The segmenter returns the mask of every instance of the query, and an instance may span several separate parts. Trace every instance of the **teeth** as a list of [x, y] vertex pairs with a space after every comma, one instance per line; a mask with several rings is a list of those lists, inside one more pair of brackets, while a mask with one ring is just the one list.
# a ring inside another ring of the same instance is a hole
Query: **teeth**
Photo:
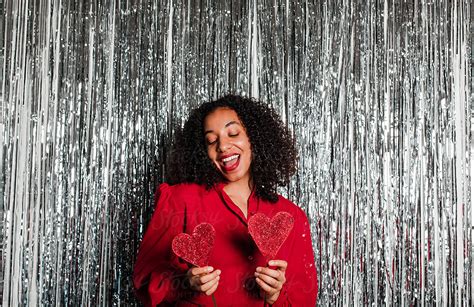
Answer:
[[224, 162], [227, 162], [237, 158], [240, 156], [238, 155], [234, 155], [229, 157], [221, 160]]

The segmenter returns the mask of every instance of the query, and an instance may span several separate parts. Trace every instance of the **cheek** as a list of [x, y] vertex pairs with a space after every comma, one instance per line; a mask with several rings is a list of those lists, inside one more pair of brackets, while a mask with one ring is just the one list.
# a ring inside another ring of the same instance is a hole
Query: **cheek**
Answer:
[[246, 157], [247, 157], [248, 163], [252, 163], [251, 162], [253, 158], [253, 154], [252, 152], [250, 143], [247, 140], [245, 143], [244, 141], [243, 148], [244, 148]]
[[214, 149], [213, 151], [212, 148], [208, 148], [207, 153], [208, 157], [212, 164], [216, 167], [218, 167], [219, 163], [215, 160], [217, 159], [217, 155]]
[[206, 149], [206, 151], [208, 158], [212, 160], [213, 158], [213, 154], [211, 149], [210, 146], [207, 146]]

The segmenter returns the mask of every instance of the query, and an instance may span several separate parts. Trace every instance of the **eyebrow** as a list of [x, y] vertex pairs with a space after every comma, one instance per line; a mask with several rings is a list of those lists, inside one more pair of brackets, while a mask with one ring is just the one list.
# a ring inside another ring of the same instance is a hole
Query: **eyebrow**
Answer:
[[[231, 125], [234, 124], [240, 125], [241, 124], [236, 121], [231, 121], [229, 122], [225, 125], [225, 129], [226, 128]], [[204, 135], [207, 135], [205, 134], [210, 133], [214, 131], [212, 130], [209, 130], [205, 131]]]

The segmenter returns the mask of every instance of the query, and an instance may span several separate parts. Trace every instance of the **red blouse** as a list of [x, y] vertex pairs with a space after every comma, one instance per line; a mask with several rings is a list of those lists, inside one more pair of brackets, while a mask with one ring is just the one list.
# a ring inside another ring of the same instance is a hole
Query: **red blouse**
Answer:
[[[155, 196], [156, 208], [141, 244], [134, 269], [133, 279], [137, 295], [146, 306], [166, 305], [187, 306], [213, 306], [211, 297], [199, 292], [186, 289], [183, 282], [185, 273], [190, 267], [186, 262], [175, 256], [171, 249], [172, 239], [181, 232], [191, 233], [196, 225], [205, 222], [212, 224], [216, 231], [215, 244], [208, 265], [221, 270], [220, 281], [214, 295], [218, 306], [265, 306], [264, 300], [258, 296], [259, 287], [255, 280], [254, 274], [257, 266], [266, 266], [266, 259], [260, 252], [248, 232], [247, 219], [239, 208], [223, 190], [225, 183], [218, 184], [209, 190], [198, 184], [180, 184], [171, 186], [163, 182], [159, 187]], [[293, 215], [296, 224], [275, 258], [287, 261], [286, 282], [274, 306], [315, 306], [318, 287], [314, 257], [308, 220], [304, 211], [280, 195], [274, 204], [257, 198], [252, 191], [248, 201], [248, 217], [260, 211], [271, 218], [279, 211], [285, 211]]]

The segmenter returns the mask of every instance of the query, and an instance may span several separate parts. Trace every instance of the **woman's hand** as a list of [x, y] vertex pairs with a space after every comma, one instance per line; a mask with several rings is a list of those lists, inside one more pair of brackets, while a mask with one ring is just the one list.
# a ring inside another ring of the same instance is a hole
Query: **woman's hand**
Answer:
[[255, 274], [257, 283], [265, 294], [265, 299], [267, 303], [272, 304], [276, 301], [279, 295], [283, 285], [286, 282], [285, 273], [287, 266], [287, 262], [283, 260], [272, 260], [267, 263], [271, 266], [276, 266], [276, 269], [271, 269], [267, 267], [257, 267]]
[[191, 289], [195, 290], [199, 292], [202, 292], [209, 296], [213, 294], [216, 290], [219, 282], [221, 271], [219, 270], [214, 270], [212, 267], [208, 266], [206, 267], [195, 267], [188, 270], [187, 273], [188, 281]]

